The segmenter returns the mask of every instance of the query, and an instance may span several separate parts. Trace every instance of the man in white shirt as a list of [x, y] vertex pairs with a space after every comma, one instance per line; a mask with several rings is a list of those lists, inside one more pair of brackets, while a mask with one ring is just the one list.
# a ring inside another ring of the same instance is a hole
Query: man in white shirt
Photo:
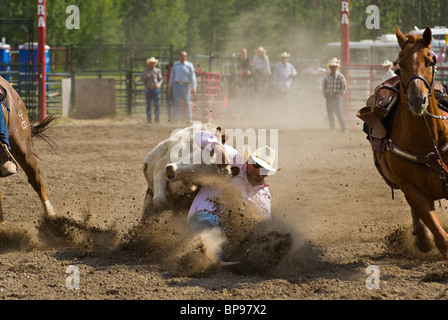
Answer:
[[383, 83], [389, 79], [396, 76], [396, 75], [392, 69], [393, 65], [392, 61], [386, 60], [382, 63], [382, 65], [384, 69], [385, 73], [382, 78], [382, 83]]
[[273, 82], [274, 86], [279, 92], [284, 94], [288, 93], [291, 89], [293, 78], [297, 76], [297, 72], [295, 68], [292, 64], [287, 61], [290, 56], [287, 52], [283, 52], [280, 56], [281, 61], [277, 63], [274, 67], [273, 76]]
[[257, 49], [257, 54], [253, 57], [252, 62], [252, 72], [254, 79], [254, 87], [256, 94], [261, 90], [266, 89], [269, 77], [272, 75], [270, 67], [269, 57], [267, 56], [266, 51], [262, 46]]

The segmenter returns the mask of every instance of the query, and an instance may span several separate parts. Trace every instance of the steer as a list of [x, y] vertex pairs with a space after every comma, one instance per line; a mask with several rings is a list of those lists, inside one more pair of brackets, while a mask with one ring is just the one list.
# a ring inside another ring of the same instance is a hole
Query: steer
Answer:
[[195, 135], [199, 132], [204, 131], [213, 132], [221, 143], [225, 142], [224, 136], [221, 132], [221, 128], [208, 124], [198, 124], [178, 130], [172, 133], [169, 138], [161, 142], [152, 150], [147, 155], [144, 160], [143, 170], [147, 183], [147, 189], [143, 206], [143, 219], [149, 217], [151, 213], [159, 212], [165, 209], [177, 209], [188, 208], [199, 188], [199, 184], [198, 180], [205, 176], [216, 175], [224, 177], [231, 177], [231, 172], [229, 164], [217, 164], [217, 157], [212, 150], [208, 155], [201, 150], [195, 141]]

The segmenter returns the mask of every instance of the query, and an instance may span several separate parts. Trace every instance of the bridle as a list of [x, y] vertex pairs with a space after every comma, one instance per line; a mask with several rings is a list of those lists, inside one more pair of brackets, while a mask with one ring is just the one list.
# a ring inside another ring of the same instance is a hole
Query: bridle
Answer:
[[[406, 82], [406, 84], [404, 84], [401, 77], [400, 78], [401, 84], [403, 89], [403, 93], [406, 99], [406, 101], [408, 101], [407, 90], [409, 85], [411, 81], [417, 79], [423, 81], [426, 87], [429, 91], [427, 97], [429, 103], [430, 96], [431, 98], [433, 84], [436, 70], [435, 63], [431, 63], [432, 68], [432, 72], [431, 83], [427, 82], [429, 81], [421, 75], [417, 73], [414, 74], [410, 76]], [[401, 47], [401, 51], [403, 51], [404, 47], [405, 47], [409, 40], [409, 38], [404, 41], [404, 42]], [[434, 117], [439, 117], [434, 115], [428, 113], [430, 115]]]

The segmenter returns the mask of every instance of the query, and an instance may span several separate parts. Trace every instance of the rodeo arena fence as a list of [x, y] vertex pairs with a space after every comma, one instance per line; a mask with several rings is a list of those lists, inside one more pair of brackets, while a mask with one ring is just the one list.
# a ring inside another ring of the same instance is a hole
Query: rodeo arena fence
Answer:
[[[158, 66], [162, 71], [165, 80], [161, 92], [161, 114], [167, 114], [165, 94], [166, 90], [166, 80], [165, 75], [167, 63], [178, 60], [173, 51], [173, 47], [168, 45], [152, 46], [141, 45], [86, 44], [46, 47], [47, 79], [47, 100], [46, 113], [75, 118], [96, 118], [106, 116], [144, 114], [146, 107], [144, 86], [140, 79], [141, 72], [146, 66], [146, 58], [153, 56], [159, 60]], [[208, 54], [192, 56], [191, 62], [197, 67], [197, 77], [198, 83], [197, 94], [192, 101], [194, 120], [208, 121], [222, 117], [237, 100], [239, 108], [250, 100], [252, 96], [251, 89], [237, 87], [237, 56], [221, 57], [216, 51]], [[37, 43], [29, 43], [9, 45], [3, 40], [0, 44], [0, 74], [14, 86], [26, 104], [31, 121], [36, 121], [38, 113], [38, 84], [37, 77], [40, 66], [37, 62]], [[348, 89], [344, 99], [345, 116], [355, 127], [359, 120], [356, 116], [357, 110], [364, 106], [367, 99], [374, 91], [375, 87], [379, 85], [384, 71], [381, 65], [350, 64], [347, 68]], [[438, 66], [435, 78], [446, 85], [448, 78], [448, 67]], [[291, 61], [300, 72], [304, 61]], [[181, 108], [181, 116], [185, 112]]]
[[[376, 87], [381, 84], [384, 73], [384, 68], [380, 65], [350, 64], [347, 68], [347, 79], [348, 87], [345, 99], [345, 109], [347, 113], [347, 119], [350, 119], [353, 124], [359, 123], [359, 119], [356, 116], [357, 111], [361, 108], [365, 106], [366, 100], [373, 94]], [[442, 83], [445, 88], [448, 83], [448, 66], [437, 66], [435, 77], [436, 80]]]

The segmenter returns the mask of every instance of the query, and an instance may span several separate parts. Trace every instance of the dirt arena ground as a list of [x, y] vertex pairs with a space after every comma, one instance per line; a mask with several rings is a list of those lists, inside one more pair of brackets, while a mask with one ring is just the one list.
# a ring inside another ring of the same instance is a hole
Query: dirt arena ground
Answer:
[[[139, 233], [140, 247], [129, 245], [130, 231], [139, 226], [146, 184], [142, 171], [143, 160], [147, 153], [177, 127], [173, 125], [149, 125], [140, 117], [91, 120], [60, 119], [47, 133], [56, 140], [58, 149], [54, 151], [43, 141], [35, 140], [34, 144], [49, 197], [58, 214], [79, 222], [78, 226], [68, 226], [58, 237], [45, 234], [41, 203], [22, 172], [2, 180], [2, 202], [6, 223], [0, 227], [0, 299], [17, 300], [144, 300], [344, 300], [447, 299], [448, 268], [435, 251], [424, 255], [414, 251], [410, 227], [410, 211], [401, 193], [396, 190], [394, 199], [374, 167], [369, 145], [359, 124], [352, 122], [349, 134], [330, 133], [325, 122], [324, 107], [312, 109], [303, 106], [293, 112], [279, 109], [268, 112], [259, 109], [250, 117], [241, 117], [238, 110], [219, 122], [222, 127], [279, 129], [279, 163], [284, 169], [269, 178], [272, 201], [273, 226], [290, 235], [291, 245], [281, 261], [267, 271], [220, 269], [192, 275], [184, 274], [176, 262], [173, 247], [178, 245], [184, 218], [172, 229], [166, 227], [156, 240]], [[368, 266], [379, 271], [378, 287], [370, 289], [366, 284]], [[66, 281], [72, 275], [70, 267], [79, 271], [79, 289], [68, 289]], [[443, 200], [437, 206], [441, 219], [446, 220], [447, 204]]]

